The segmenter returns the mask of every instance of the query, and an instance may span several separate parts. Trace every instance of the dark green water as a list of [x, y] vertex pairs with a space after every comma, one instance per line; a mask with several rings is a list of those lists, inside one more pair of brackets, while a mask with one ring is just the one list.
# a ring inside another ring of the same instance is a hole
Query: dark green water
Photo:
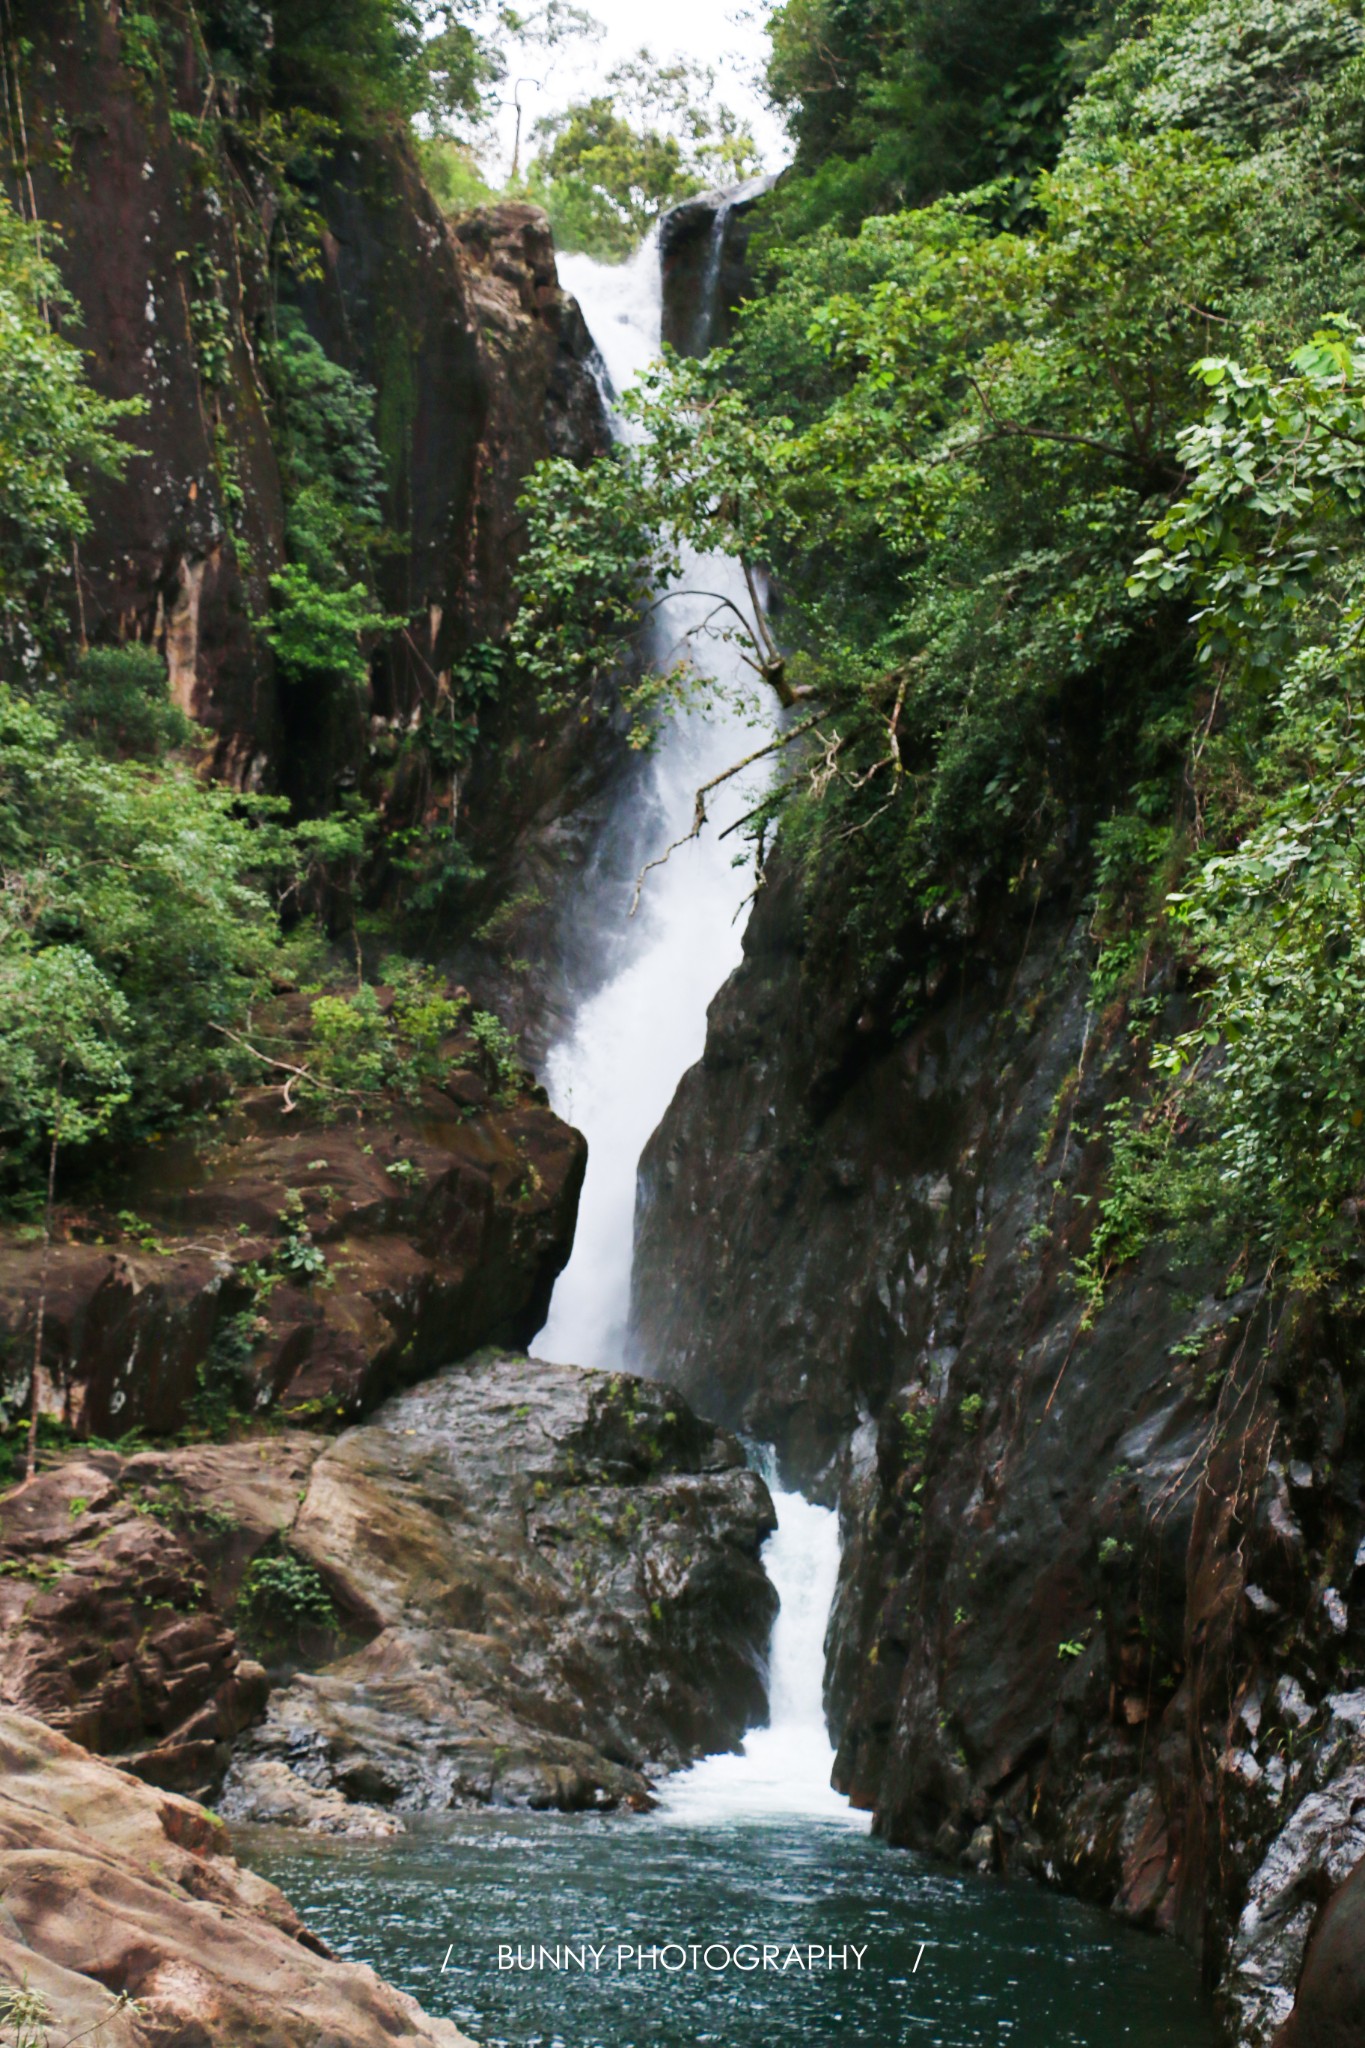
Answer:
[[[775, 2043], [866, 2044], [884, 2048], [1212, 2048], [1218, 2038], [1189, 1961], [1172, 1943], [1132, 1934], [1096, 1911], [1027, 1885], [957, 1875], [880, 1844], [840, 1822], [740, 1822], [696, 1828], [655, 1816], [566, 1817], [489, 1812], [443, 1818], [392, 1844], [319, 1846], [264, 1830], [239, 1832], [242, 1858], [283, 1888], [313, 1928], [347, 1959], [362, 1960], [490, 2048], [775, 2048]], [[867, 1946], [861, 1973], [619, 1970], [616, 1946], [740, 1942]], [[610, 1945], [599, 1973], [500, 1970], [497, 1946], [580, 1945]]]

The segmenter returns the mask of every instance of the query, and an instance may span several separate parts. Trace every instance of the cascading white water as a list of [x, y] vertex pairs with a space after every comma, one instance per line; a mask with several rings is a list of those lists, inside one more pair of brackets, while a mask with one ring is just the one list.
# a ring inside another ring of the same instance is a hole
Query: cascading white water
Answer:
[[[718, 793], [708, 829], [649, 874], [635, 919], [627, 919], [632, 887], [627, 881], [614, 905], [616, 972], [579, 1007], [565, 1038], [551, 1049], [544, 1076], [553, 1104], [589, 1138], [589, 1161], [571, 1261], [559, 1280], [536, 1352], [562, 1362], [619, 1369], [626, 1352], [637, 1165], [644, 1146], [666, 1110], [681, 1076], [703, 1053], [708, 1003], [741, 957], [741, 909], [749, 889], [741, 848], [720, 834], [752, 805], [761, 785], [742, 775]], [[695, 664], [716, 682], [724, 697], [669, 721], [638, 790], [641, 866], [689, 831], [697, 788], [763, 743], [775, 714], [726, 633], [737, 621], [717, 600], [745, 607], [748, 599], [739, 565], [716, 557], [688, 561], [681, 586], [655, 613], [653, 655], [662, 665], [689, 647]], [[651, 240], [630, 265], [609, 267], [578, 255], [561, 258], [561, 280], [577, 296], [617, 393], [660, 351], [660, 302], [658, 248]]]
[[[556, 1286], [547, 1323], [533, 1346], [538, 1355], [568, 1363], [617, 1369], [625, 1360], [638, 1162], [682, 1075], [704, 1050], [707, 1005], [741, 957], [741, 918], [749, 882], [721, 832], [753, 805], [764, 783], [752, 770], [727, 784], [703, 836], [680, 846], [649, 876], [638, 913], [625, 937], [614, 935], [615, 971], [580, 1005], [565, 1036], [550, 1052], [545, 1077], [553, 1105], [588, 1136], [589, 1160], [572, 1257]], [[822, 1705], [823, 1640], [839, 1564], [837, 1516], [773, 1485], [778, 1525], [763, 1558], [781, 1602], [770, 1653], [770, 1725], [749, 1735], [741, 1754], [711, 1757], [669, 1782], [663, 1815], [683, 1825], [800, 1816], [867, 1824], [829, 1785], [833, 1757]], [[686, 561], [681, 584], [656, 613], [654, 658], [665, 665], [686, 642], [694, 662], [719, 685], [719, 701], [669, 721], [639, 787], [641, 860], [655, 857], [689, 831], [697, 788], [763, 743], [776, 724], [776, 709], [743, 663], [725, 600], [744, 610], [748, 595], [739, 564], [712, 556]], [[604, 266], [580, 255], [561, 258], [560, 277], [579, 302], [617, 393], [659, 353], [661, 290], [657, 248], [651, 240], [629, 266]], [[628, 883], [615, 911], [624, 920], [630, 894]]]
[[778, 1528], [764, 1549], [764, 1563], [781, 1601], [769, 1653], [769, 1724], [748, 1734], [740, 1754], [714, 1754], [668, 1780], [663, 1788], [663, 1818], [686, 1825], [708, 1826], [799, 1817], [837, 1822], [866, 1831], [871, 1817], [856, 1811], [829, 1784], [834, 1759], [823, 1710], [823, 1637], [835, 1590], [839, 1561], [839, 1533], [836, 1513], [772, 1485]]

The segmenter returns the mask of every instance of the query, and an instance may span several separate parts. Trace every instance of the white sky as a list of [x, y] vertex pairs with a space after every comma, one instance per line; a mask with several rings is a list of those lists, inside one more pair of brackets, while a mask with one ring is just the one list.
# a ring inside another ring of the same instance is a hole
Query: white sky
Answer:
[[[782, 126], [763, 101], [760, 79], [768, 47], [763, 21], [768, 10], [763, 0], [580, 0], [607, 31], [598, 41], [570, 44], [562, 53], [551, 53], [548, 73], [533, 60], [526, 66], [541, 82], [522, 84], [524, 163], [527, 137], [537, 118], [597, 89], [605, 72], [645, 44], [659, 60], [681, 54], [716, 70], [716, 96], [749, 121], [768, 170], [779, 169], [789, 153]], [[490, 166], [505, 174], [510, 166], [514, 119], [510, 104], [498, 114], [498, 151], [489, 150]], [[510, 100], [512, 77], [504, 88]]]

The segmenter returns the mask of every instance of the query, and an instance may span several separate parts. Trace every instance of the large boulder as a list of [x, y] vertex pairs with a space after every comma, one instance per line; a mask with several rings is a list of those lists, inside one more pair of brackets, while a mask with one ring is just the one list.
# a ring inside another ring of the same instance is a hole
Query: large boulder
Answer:
[[335, 1834], [393, 1833], [392, 1813], [483, 1801], [569, 1807], [648, 1803], [652, 1777], [708, 1751], [733, 1746], [764, 1711], [764, 1656], [776, 1599], [758, 1557], [774, 1519], [770, 1499], [735, 1444], [661, 1386], [493, 1351], [441, 1372], [336, 1439], [296, 1430], [134, 1454], [82, 1449], [0, 1501], [0, 1702], [40, 1718], [151, 1782], [214, 1797], [231, 1762], [225, 1811]]
[[1363, 1860], [1330, 1902], [1311, 1941], [1293, 2013], [1275, 2039], [1274, 2048], [1358, 2048], [1365, 2035], [1365, 1864]]
[[223, 1805], [235, 1817], [272, 1818], [282, 1796], [281, 1764], [308, 1788], [403, 1812], [475, 1802], [573, 1808], [647, 1803], [651, 1778], [706, 1752], [733, 1746], [764, 1711], [764, 1656], [776, 1600], [758, 1557], [774, 1519], [768, 1493], [731, 1438], [701, 1421], [665, 1386], [496, 1352], [453, 1368], [400, 1396], [317, 1458], [288, 1541], [329, 1586], [338, 1608], [369, 1640], [321, 1670], [300, 1674], [273, 1696], [265, 1721], [240, 1746]]
[[0, 1711], [0, 1982], [26, 1985], [43, 2000], [64, 2041], [97, 2036], [104, 2048], [202, 2048], [213, 2042], [238, 2048], [470, 2048], [453, 2024], [425, 2016], [413, 2000], [383, 1983], [367, 1966], [340, 1962], [303, 1925], [278, 1890], [234, 1863], [225, 1826], [197, 1805], [141, 1785], [25, 1715]]

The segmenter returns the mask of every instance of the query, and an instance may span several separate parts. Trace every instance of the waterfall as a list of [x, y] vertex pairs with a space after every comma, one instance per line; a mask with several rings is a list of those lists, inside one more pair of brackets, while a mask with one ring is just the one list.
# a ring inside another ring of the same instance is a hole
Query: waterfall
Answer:
[[[716, 793], [710, 826], [649, 876], [637, 917], [626, 926], [632, 882], [590, 887], [575, 914], [600, 920], [599, 948], [612, 962], [605, 979], [579, 1004], [564, 1038], [550, 1049], [545, 1078], [552, 1102], [589, 1140], [589, 1160], [572, 1256], [559, 1280], [535, 1352], [551, 1360], [614, 1369], [625, 1363], [638, 1161], [683, 1075], [704, 1051], [708, 1004], [741, 957], [742, 915], [749, 890], [746, 860], [721, 835], [760, 795], [764, 779], [753, 770]], [[770, 1651], [769, 1726], [751, 1733], [740, 1754], [709, 1757], [669, 1783], [663, 1815], [685, 1825], [797, 1815], [867, 1826], [829, 1786], [833, 1756], [823, 1712], [823, 1638], [838, 1576], [839, 1542], [836, 1514], [779, 1487], [770, 1472], [778, 1525], [763, 1558], [781, 1602]], [[644, 862], [688, 832], [697, 788], [759, 745], [776, 724], [776, 708], [721, 631], [703, 632], [721, 598], [743, 607], [747, 596], [741, 567], [728, 559], [685, 560], [681, 583], [656, 613], [654, 657], [665, 662], [689, 630], [694, 658], [720, 687], [721, 702], [670, 720], [634, 792], [626, 836]], [[611, 267], [574, 254], [560, 259], [561, 282], [577, 296], [614, 392], [620, 393], [660, 350], [661, 290], [657, 245], [651, 240], [630, 264]], [[727, 208], [718, 210], [708, 282], [713, 295], [718, 284]]]
[[829, 1784], [834, 1758], [823, 1710], [824, 1633], [835, 1590], [840, 1550], [837, 1514], [771, 1482], [778, 1527], [764, 1549], [764, 1562], [780, 1601], [770, 1652], [768, 1726], [749, 1732], [740, 1753], [711, 1755], [664, 1783], [663, 1816], [667, 1821], [696, 1826], [803, 1818], [830, 1821], [866, 1831], [871, 1817], [853, 1809]]
[[[741, 958], [742, 910], [751, 885], [743, 843], [720, 835], [755, 802], [763, 781], [750, 772], [717, 791], [710, 823], [700, 838], [679, 847], [648, 877], [635, 918], [628, 918], [634, 873], [594, 896], [586, 913], [602, 920], [601, 947], [611, 955], [613, 971], [578, 1007], [565, 1037], [550, 1049], [544, 1076], [554, 1107], [589, 1138], [589, 1161], [571, 1260], [558, 1281], [536, 1352], [559, 1362], [617, 1368], [626, 1360], [637, 1163], [684, 1073], [703, 1053], [708, 1003]], [[696, 637], [722, 597], [747, 605], [743, 573], [733, 560], [693, 558], [684, 564], [682, 585], [654, 614], [652, 655], [662, 663], [678, 651], [690, 629], [693, 657], [723, 693], [723, 702], [669, 720], [632, 795], [636, 815], [628, 822], [639, 868], [688, 832], [697, 788], [761, 744], [774, 723], [775, 707], [722, 633], [733, 614], [715, 616], [711, 632]], [[659, 353], [661, 298], [657, 248], [651, 240], [630, 264], [615, 267], [572, 255], [560, 259], [561, 281], [577, 296], [616, 392]]]
[[735, 210], [771, 189], [775, 178], [765, 174], [713, 195], [717, 200], [709, 233], [706, 262], [693, 330], [689, 338], [690, 351], [701, 356], [716, 345], [722, 269], [728, 232]]

